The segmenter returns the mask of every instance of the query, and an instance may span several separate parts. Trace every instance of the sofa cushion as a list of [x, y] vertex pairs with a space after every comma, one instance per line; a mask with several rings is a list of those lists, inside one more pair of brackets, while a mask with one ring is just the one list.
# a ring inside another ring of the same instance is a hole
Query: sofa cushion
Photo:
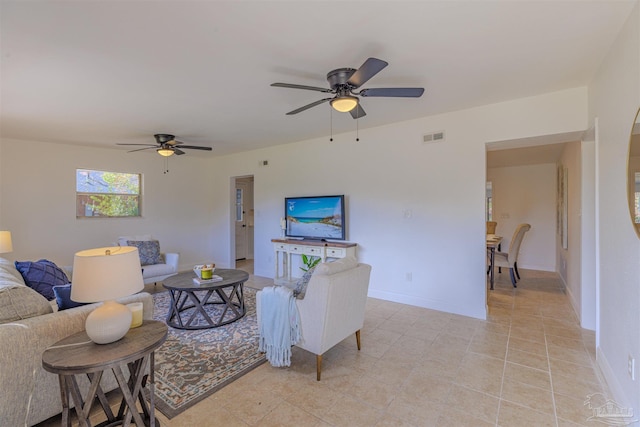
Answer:
[[172, 265], [166, 264], [157, 264], [153, 265], [148, 265], [143, 268], [143, 279], [154, 277], [162, 276], [171, 274], [176, 272]]
[[34, 262], [30, 261], [15, 261], [16, 268], [22, 275], [27, 286], [35, 290], [49, 300], [53, 300], [55, 296], [53, 292], [53, 286], [66, 284], [70, 282], [63, 270], [54, 263], [45, 259]]
[[128, 240], [127, 243], [128, 246], [133, 246], [138, 248], [141, 264], [143, 266], [149, 265], [160, 264], [164, 263], [163, 257], [161, 256], [160, 249], [159, 241], [155, 240], [148, 240], [142, 241]]
[[64, 310], [88, 304], [89, 303], [84, 303], [73, 301], [70, 296], [71, 294], [71, 284], [69, 284], [54, 286], [53, 290], [58, 308], [58, 310]]
[[0, 324], [1, 324], [51, 313], [53, 312], [52, 307], [45, 297], [34, 290], [26, 286], [19, 286], [11, 288], [8, 287], [0, 288]]
[[357, 262], [356, 258], [352, 257], [348, 257], [340, 259], [331, 262], [321, 263], [316, 267], [315, 272], [316, 275], [330, 275], [334, 274], [353, 268], [357, 267]]
[[26, 286], [26, 285], [22, 276], [15, 266], [14, 262], [0, 257], [0, 287], [7, 287]]

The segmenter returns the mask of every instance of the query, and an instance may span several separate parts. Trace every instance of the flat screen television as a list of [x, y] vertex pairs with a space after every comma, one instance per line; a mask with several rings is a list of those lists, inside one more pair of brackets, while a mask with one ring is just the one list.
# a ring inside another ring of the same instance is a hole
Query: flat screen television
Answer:
[[336, 195], [332, 196], [292, 197], [285, 197], [285, 215], [286, 221], [285, 236], [290, 237], [301, 238], [313, 240], [345, 240], [346, 236], [345, 223], [345, 210], [344, 195]]

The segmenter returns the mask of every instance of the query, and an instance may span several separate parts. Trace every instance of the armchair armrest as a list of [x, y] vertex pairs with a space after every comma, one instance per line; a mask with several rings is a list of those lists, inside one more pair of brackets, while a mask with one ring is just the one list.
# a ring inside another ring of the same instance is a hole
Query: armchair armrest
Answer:
[[179, 257], [179, 253], [165, 253], [165, 260], [166, 264], [172, 266], [174, 271], [177, 272], [178, 270]]

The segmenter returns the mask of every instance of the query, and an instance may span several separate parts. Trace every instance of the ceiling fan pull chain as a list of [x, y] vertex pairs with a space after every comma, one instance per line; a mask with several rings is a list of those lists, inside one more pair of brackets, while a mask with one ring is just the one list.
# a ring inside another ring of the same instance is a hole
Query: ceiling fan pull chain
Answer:
[[333, 109], [331, 108], [329, 109], [330, 113], [330, 142], [333, 142]]
[[359, 116], [356, 120], [356, 142], [359, 142]]

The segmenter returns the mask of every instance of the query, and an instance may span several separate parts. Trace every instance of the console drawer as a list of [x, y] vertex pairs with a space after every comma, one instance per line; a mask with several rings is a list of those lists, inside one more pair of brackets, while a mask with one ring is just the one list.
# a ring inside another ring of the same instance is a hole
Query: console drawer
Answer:
[[346, 250], [343, 248], [335, 248], [329, 247], [326, 249], [326, 253], [327, 257], [339, 258], [343, 258], [346, 254]]
[[305, 247], [303, 246], [296, 245], [292, 244], [294, 245], [289, 245], [289, 247], [288, 249], [290, 253], [300, 253], [300, 254], [304, 253]]
[[310, 246], [312, 247], [305, 247], [303, 253], [307, 255], [320, 256], [318, 257], [322, 256], [322, 248], [320, 247], [316, 247]]

